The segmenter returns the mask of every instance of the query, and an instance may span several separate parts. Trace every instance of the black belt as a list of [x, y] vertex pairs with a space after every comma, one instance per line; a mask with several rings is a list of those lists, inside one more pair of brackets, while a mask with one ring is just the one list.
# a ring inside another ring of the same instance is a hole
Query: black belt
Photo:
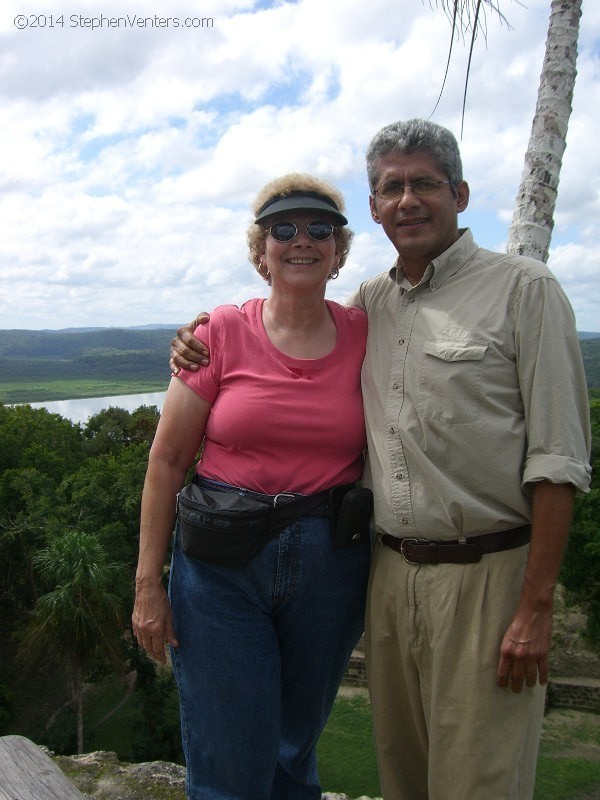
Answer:
[[[241, 487], [233, 486], [203, 476], [195, 473], [192, 481], [202, 487], [227, 492], [234, 492], [257, 500], [274, 509], [285, 519], [286, 510], [292, 513], [294, 519], [304, 516], [328, 516], [330, 512], [330, 489], [310, 495], [284, 491], [275, 495], [270, 495]], [[335, 488], [338, 492], [343, 493], [348, 491], [356, 484], [348, 484]]]
[[474, 563], [480, 561], [482, 555], [516, 548], [529, 543], [531, 532], [531, 525], [526, 525], [513, 529], [467, 537], [461, 540], [440, 541], [423, 539], [412, 537], [399, 538], [383, 533], [380, 538], [382, 543], [401, 554], [407, 562], [421, 564], [455, 563], [455, 564]]
[[[239, 492], [242, 496], [248, 496], [261, 501], [279, 512], [286, 513], [282, 510], [287, 507], [294, 512], [294, 515], [307, 516], [329, 516], [329, 490], [311, 495], [306, 495], [290, 492], [283, 492], [276, 495], [269, 495], [254, 491], [245, 489]], [[348, 485], [347, 490], [353, 485]]]

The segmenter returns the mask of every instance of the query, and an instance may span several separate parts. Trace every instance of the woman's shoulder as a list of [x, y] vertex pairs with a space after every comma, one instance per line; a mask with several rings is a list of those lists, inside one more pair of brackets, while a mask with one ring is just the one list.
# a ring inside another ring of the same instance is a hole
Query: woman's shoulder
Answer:
[[256, 305], [260, 300], [255, 299], [246, 301], [243, 305], [239, 306], [232, 304], [225, 304], [217, 306], [209, 313], [209, 322], [198, 326], [195, 332], [200, 333], [209, 325], [215, 330], [224, 327], [231, 328], [246, 325], [251, 321], [255, 313]]
[[366, 329], [368, 317], [365, 311], [359, 308], [352, 306], [343, 305], [334, 301], [326, 300], [327, 304], [331, 311], [337, 319], [349, 326]]
[[244, 306], [238, 306], [234, 304], [224, 304], [215, 307], [211, 313], [211, 318], [222, 320], [236, 320], [240, 318], [240, 315], [244, 316]]
[[338, 337], [338, 343], [337, 347], [347, 348], [351, 346], [355, 348], [355, 352], [364, 354], [366, 344], [368, 329], [368, 318], [366, 313], [359, 308], [342, 305], [338, 303], [327, 301], [329, 309], [334, 317], [338, 331], [342, 335]]

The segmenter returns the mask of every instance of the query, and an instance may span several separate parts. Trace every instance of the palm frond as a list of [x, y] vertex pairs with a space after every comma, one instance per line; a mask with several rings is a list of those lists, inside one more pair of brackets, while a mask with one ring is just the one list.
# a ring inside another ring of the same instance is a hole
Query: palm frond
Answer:
[[[433, 110], [430, 116], [434, 114], [440, 102], [447, 80], [453, 50], [454, 40], [460, 36], [464, 39], [468, 34], [469, 40], [469, 52], [463, 97], [461, 121], [461, 139], [464, 128], [464, 121], [468, 88], [475, 43], [479, 31], [487, 42], [487, 22], [486, 11], [490, 11], [497, 15], [500, 22], [510, 28], [510, 24], [500, 8], [500, 0], [429, 0], [430, 9], [441, 8], [451, 23], [452, 28], [445, 71], [440, 91]], [[520, 0], [513, 0], [521, 5]]]

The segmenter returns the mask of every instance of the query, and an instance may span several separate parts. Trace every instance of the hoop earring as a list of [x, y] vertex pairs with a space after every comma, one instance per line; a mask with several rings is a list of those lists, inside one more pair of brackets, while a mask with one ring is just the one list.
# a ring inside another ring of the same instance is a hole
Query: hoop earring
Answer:
[[330, 279], [333, 280], [337, 279], [339, 275], [339, 267], [335, 266], [332, 270], [330, 274]]

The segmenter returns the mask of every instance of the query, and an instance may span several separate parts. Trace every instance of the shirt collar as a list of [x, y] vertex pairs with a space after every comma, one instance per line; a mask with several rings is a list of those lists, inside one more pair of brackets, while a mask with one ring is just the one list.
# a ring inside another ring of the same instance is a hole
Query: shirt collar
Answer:
[[[460, 228], [459, 233], [459, 238], [445, 251], [428, 265], [422, 279], [417, 286], [428, 286], [431, 291], [435, 291], [449, 278], [456, 273], [471, 259], [478, 247], [469, 228]], [[389, 272], [389, 276], [404, 292], [414, 288], [404, 274], [399, 257]]]

